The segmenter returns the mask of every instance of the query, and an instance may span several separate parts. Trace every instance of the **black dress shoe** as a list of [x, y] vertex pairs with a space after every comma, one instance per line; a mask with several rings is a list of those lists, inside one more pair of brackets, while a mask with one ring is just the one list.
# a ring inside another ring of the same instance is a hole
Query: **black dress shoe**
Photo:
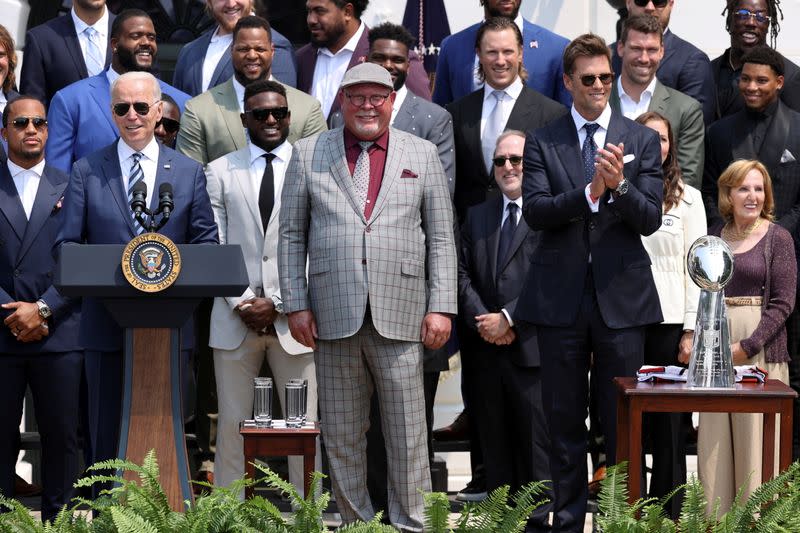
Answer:
[[452, 441], [465, 440], [469, 439], [469, 422], [465, 411], [462, 411], [450, 425], [443, 428], [437, 429], [432, 431], [432, 439], [439, 441]]

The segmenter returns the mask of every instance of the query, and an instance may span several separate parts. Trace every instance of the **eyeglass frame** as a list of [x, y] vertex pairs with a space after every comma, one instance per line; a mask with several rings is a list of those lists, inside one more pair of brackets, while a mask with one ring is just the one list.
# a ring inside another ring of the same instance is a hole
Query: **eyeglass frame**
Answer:
[[[344, 96], [347, 98], [351, 105], [360, 108], [364, 106], [368, 99], [371, 107], [381, 107], [390, 97], [392, 93], [391, 91], [385, 95], [375, 94], [369, 96], [361, 95], [353, 95], [346, 91], [343, 91]], [[379, 103], [375, 103], [375, 99], [380, 99]], [[359, 99], [361, 103], [356, 103]], [[355, 97], [356, 101], [353, 101]]]
[[493, 165], [499, 168], [504, 167], [507, 161], [510, 162], [513, 167], [517, 167], [521, 165], [523, 161], [523, 156], [512, 155], [514, 156], [499, 156], [492, 158]]
[[614, 78], [614, 72], [607, 72], [609, 73], [595, 74], [597, 75], [590, 74], [578, 76], [578, 78], [584, 87], [592, 87], [595, 83], [595, 81], [599, 79], [601, 83], [605, 86], [612, 85]]
[[[113, 113], [119, 117], [123, 117], [127, 115], [132, 107], [138, 116], [147, 116], [154, 105], [162, 101], [160, 99], [151, 103], [141, 102], [119, 102], [111, 105]], [[121, 106], [126, 106], [124, 112], [120, 113], [117, 108]], [[143, 113], [139, 110], [146, 105], [146, 109]], [[138, 105], [140, 109], [137, 109]]]
[[[290, 114], [290, 110], [288, 106], [280, 106], [278, 107], [269, 107], [255, 108], [244, 111], [243, 114], [251, 116], [255, 120], [261, 122], [265, 122], [270, 115], [277, 121], [285, 120]], [[256, 115], [264, 112], [264, 116], [260, 118]], [[278, 116], [279, 114], [283, 116]]]
[[[8, 122], [9, 124], [14, 126], [15, 129], [19, 130], [23, 130], [27, 129], [28, 125], [33, 123], [34, 129], [41, 130], [47, 127], [48, 123], [46, 118], [38, 116], [19, 116]], [[24, 120], [24, 123], [18, 122]]]
[[736, 19], [742, 21], [748, 21], [754, 19], [757, 23], [762, 24], [769, 24], [771, 20], [771, 16], [758, 12], [753, 12], [747, 9], [742, 8], [732, 12], [732, 16]]
[[174, 133], [180, 130], [180, 122], [176, 120], [165, 117], [162, 117], [156, 124], [156, 128], [163, 125], [164, 129], [167, 133]]

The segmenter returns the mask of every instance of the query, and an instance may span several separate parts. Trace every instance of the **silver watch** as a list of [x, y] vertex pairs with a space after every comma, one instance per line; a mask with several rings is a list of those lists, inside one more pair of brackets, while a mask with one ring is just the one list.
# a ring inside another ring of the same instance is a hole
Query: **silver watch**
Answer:
[[619, 183], [617, 188], [613, 190], [614, 196], [617, 197], [621, 196], [627, 193], [629, 188], [629, 183], [627, 179], [623, 178]]
[[43, 319], [47, 320], [52, 316], [52, 312], [46, 302], [40, 299], [36, 301], [37, 307], [38, 305], [38, 310], [39, 316]]
[[283, 315], [284, 313], [284, 306], [282, 301], [280, 297], [276, 295], [272, 295], [270, 298], [273, 303], [274, 308], [277, 313]]

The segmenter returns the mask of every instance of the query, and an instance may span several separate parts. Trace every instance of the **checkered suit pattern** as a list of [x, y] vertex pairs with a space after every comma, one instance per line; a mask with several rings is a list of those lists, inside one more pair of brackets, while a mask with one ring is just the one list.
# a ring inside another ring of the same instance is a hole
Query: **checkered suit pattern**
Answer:
[[[336, 339], [354, 335], [361, 328], [368, 298], [376, 330], [383, 336], [394, 340], [418, 341], [425, 312], [457, 313], [456, 258], [453, 233], [453, 212], [446, 181], [436, 149], [432, 143], [396, 129], [390, 129], [387, 157], [381, 189], [370, 220], [366, 220], [346, 162], [342, 129], [338, 128], [297, 142], [286, 174], [280, 215], [279, 266], [281, 292], [287, 313], [310, 308], [315, 314], [320, 339]], [[305, 276], [306, 256], [308, 260], [308, 283]]]

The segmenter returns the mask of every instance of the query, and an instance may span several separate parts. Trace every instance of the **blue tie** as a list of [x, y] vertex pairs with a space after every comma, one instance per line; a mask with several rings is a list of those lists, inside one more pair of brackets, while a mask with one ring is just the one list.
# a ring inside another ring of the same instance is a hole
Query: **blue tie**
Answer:
[[[135, 184], [144, 179], [144, 174], [139, 160], [142, 158], [143, 154], [136, 152], [130, 157], [134, 160], [130, 171], [128, 188], [127, 193], [129, 206], [133, 198], [133, 190]], [[137, 234], [138, 235], [143, 233], [144, 229], [134, 215], [133, 211], [131, 211], [131, 216], [133, 220], [133, 224]]]
[[87, 45], [85, 61], [87, 68], [88, 75], [91, 76], [97, 75], [105, 69], [105, 43], [101, 50], [101, 43], [100, 34], [93, 27], [89, 26], [85, 31], [87, 38]]
[[593, 137], [599, 127], [599, 124], [593, 123], [587, 123], [583, 126], [587, 133], [587, 134], [582, 146], [582, 155], [584, 167], [584, 174], [586, 183], [590, 183], [594, 177], [595, 171], [595, 159], [597, 150], [597, 146]]
[[508, 215], [502, 225], [500, 233], [497, 260], [497, 267], [498, 273], [506, 258], [517, 226], [517, 219], [516, 212], [518, 207], [516, 203], [511, 202], [507, 206]]

